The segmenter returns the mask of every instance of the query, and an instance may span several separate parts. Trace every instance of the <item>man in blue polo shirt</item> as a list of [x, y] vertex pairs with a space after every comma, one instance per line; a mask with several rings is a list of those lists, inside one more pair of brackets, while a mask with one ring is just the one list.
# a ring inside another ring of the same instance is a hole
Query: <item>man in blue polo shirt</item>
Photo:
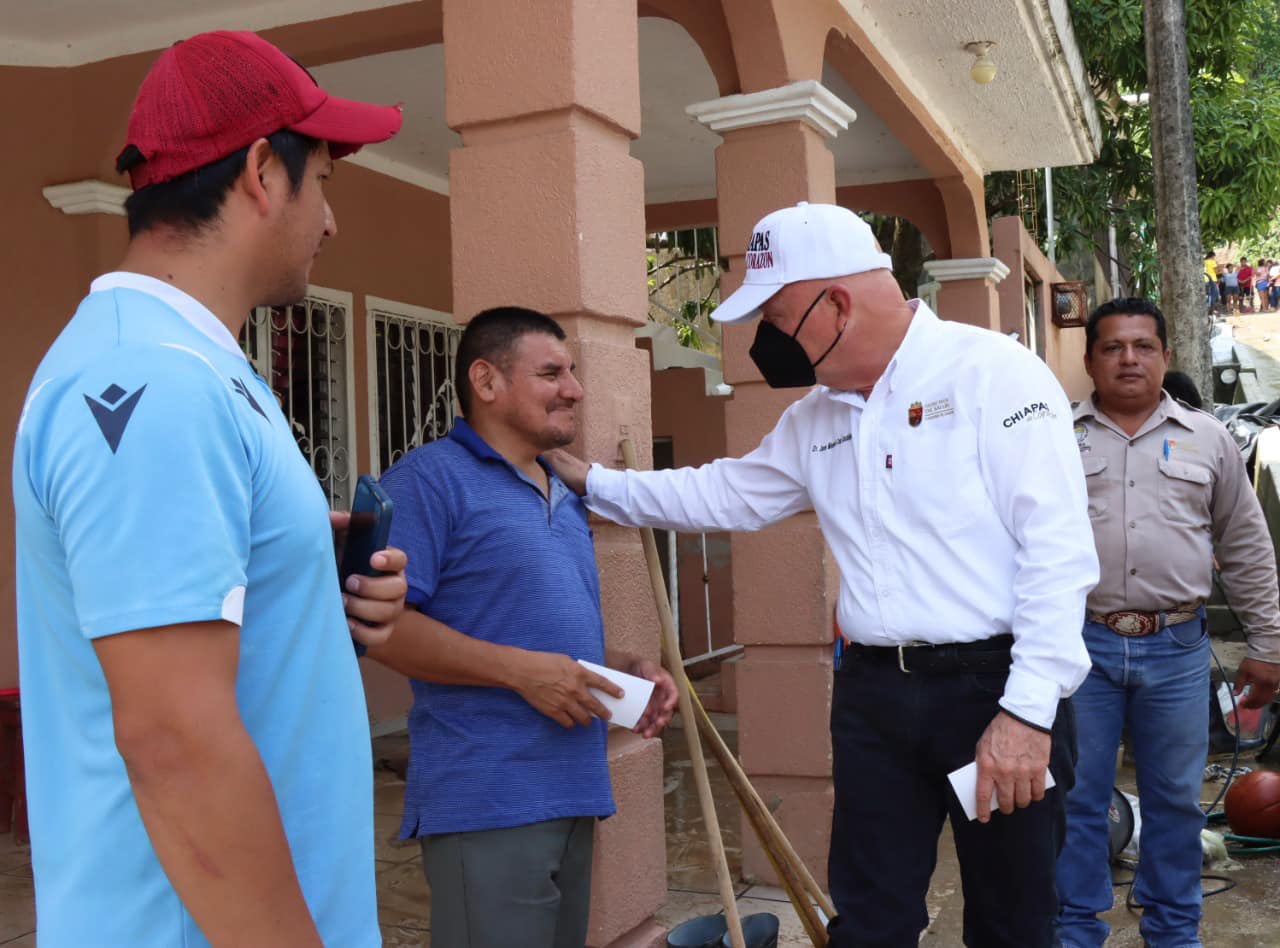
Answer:
[[470, 321], [458, 346], [456, 379], [462, 414], [449, 437], [414, 450], [385, 473], [382, 482], [396, 505], [391, 541], [409, 554], [409, 605], [388, 641], [367, 654], [410, 677], [415, 697], [410, 723], [411, 749], [402, 838], [420, 837], [432, 898], [432, 942], [471, 948], [581, 948], [586, 939], [594, 822], [614, 812], [607, 767], [605, 710], [589, 689], [619, 695], [619, 688], [578, 664], [579, 658], [652, 679], [657, 687], [636, 730], [647, 738], [657, 735], [670, 719], [677, 696], [670, 676], [653, 662], [605, 649], [597, 569], [585, 507], [540, 458], [542, 452], [571, 443], [577, 432], [576, 406], [583, 396], [560, 325], [538, 312], [509, 306], [483, 312]]
[[270, 390], [241, 353], [235, 339], [253, 306], [288, 304], [301, 296], [319, 246], [337, 229], [321, 188], [335, 157], [390, 136], [401, 124], [397, 110], [330, 98], [285, 54], [251, 33], [212, 33], [179, 43], [162, 54], [139, 90], [118, 167], [130, 173], [134, 191], [126, 204], [131, 240], [120, 270], [100, 278], [38, 368], [21, 414], [14, 453], [19, 651], [39, 943], [43, 946], [325, 945], [366, 948], [380, 944], [373, 870], [372, 770], [365, 704], [351, 640], [381, 642], [402, 608], [404, 555], [391, 549], [374, 554], [373, 565], [394, 575], [364, 578], [345, 598], [339, 591], [328, 505]]

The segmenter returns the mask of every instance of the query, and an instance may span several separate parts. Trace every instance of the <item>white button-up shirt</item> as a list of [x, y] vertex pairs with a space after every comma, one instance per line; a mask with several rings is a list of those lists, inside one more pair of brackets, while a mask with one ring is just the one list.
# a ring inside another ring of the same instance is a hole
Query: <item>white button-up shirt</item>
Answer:
[[720, 459], [702, 467], [652, 472], [616, 471], [592, 464], [587, 481], [588, 507], [618, 523], [688, 531], [755, 530], [812, 506], [841, 571], [838, 623], [846, 639], [868, 645], [963, 643], [1011, 632], [1015, 640], [1012, 665], [1001, 705], [1015, 716], [1044, 728], [1052, 725], [1059, 699], [1072, 694], [1091, 665], [1081, 635], [1086, 595], [1099, 576], [1069, 402], [1045, 364], [1010, 338], [959, 323], [942, 321], [924, 304], [913, 300], [915, 314], [905, 338], [869, 397], [819, 386], [788, 408], [758, 448], [740, 459]]

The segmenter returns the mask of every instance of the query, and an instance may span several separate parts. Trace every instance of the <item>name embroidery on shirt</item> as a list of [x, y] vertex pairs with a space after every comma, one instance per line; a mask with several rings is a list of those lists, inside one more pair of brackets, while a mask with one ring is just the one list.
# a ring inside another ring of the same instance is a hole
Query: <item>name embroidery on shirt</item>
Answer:
[[1033, 420], [1057, 417], [1045, 402], [1031, 403], [1024, 407], [1019, 409], [1002, 421], [1005, 428], [1010, 428], [1024, 420]]
[[852, 434], [850, 433], [823, 444], [815, 444], [811, 445], [811, 453], [818, 453], [830, 450], [852, 440]]

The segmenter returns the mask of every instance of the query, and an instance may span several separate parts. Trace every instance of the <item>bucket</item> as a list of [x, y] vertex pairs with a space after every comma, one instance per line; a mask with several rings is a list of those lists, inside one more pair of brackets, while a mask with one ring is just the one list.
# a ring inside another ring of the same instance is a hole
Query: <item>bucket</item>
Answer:
[[[777, 948], [780, 924], [778, 917], [770, 913], [757, 913], [741, 917], [745, 948]], [[718, 944], [724, 948], [733, 948], [730, 934], [726, 931]]]
[[719, 948], [722, 936], [727, 936], [727, 923], [724, 914], [697, 917], [682, 923], [672, 930], [667, 937], [667, 948]]
[[1140, 825], [1140, 819], [1138, 815], [1137, 798], [1124, 793], [1114, 786], [1108, 811], [1109, 855], [1114, 862], [1122, 853], [1136, 857], [1136, 840], [1135, 835]]

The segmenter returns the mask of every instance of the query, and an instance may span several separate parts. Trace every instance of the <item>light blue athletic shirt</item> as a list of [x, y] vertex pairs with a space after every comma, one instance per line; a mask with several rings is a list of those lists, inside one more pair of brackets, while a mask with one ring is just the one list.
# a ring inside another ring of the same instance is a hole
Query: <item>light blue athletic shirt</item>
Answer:
[[325, 498], [267, 384], [257, 377], [226, 328], [195, 299], [163, 283], [137, 274], [115, 273], [101, 277], [37, 369], [19, 423], [14, 460], [20, 677], [40, 946], [187, 946], [207, 944], [163, 872], [144, 830], [113, 735], [110, 697], [91, 639], [170, 624], [222, 619], [240, 624], [240, 656], [236, 692], [241, 715], [269, 773], [302, 889], [326, 946], [380, 945], [374, 882], [371, 755], [365, 700], [340, 597]]

